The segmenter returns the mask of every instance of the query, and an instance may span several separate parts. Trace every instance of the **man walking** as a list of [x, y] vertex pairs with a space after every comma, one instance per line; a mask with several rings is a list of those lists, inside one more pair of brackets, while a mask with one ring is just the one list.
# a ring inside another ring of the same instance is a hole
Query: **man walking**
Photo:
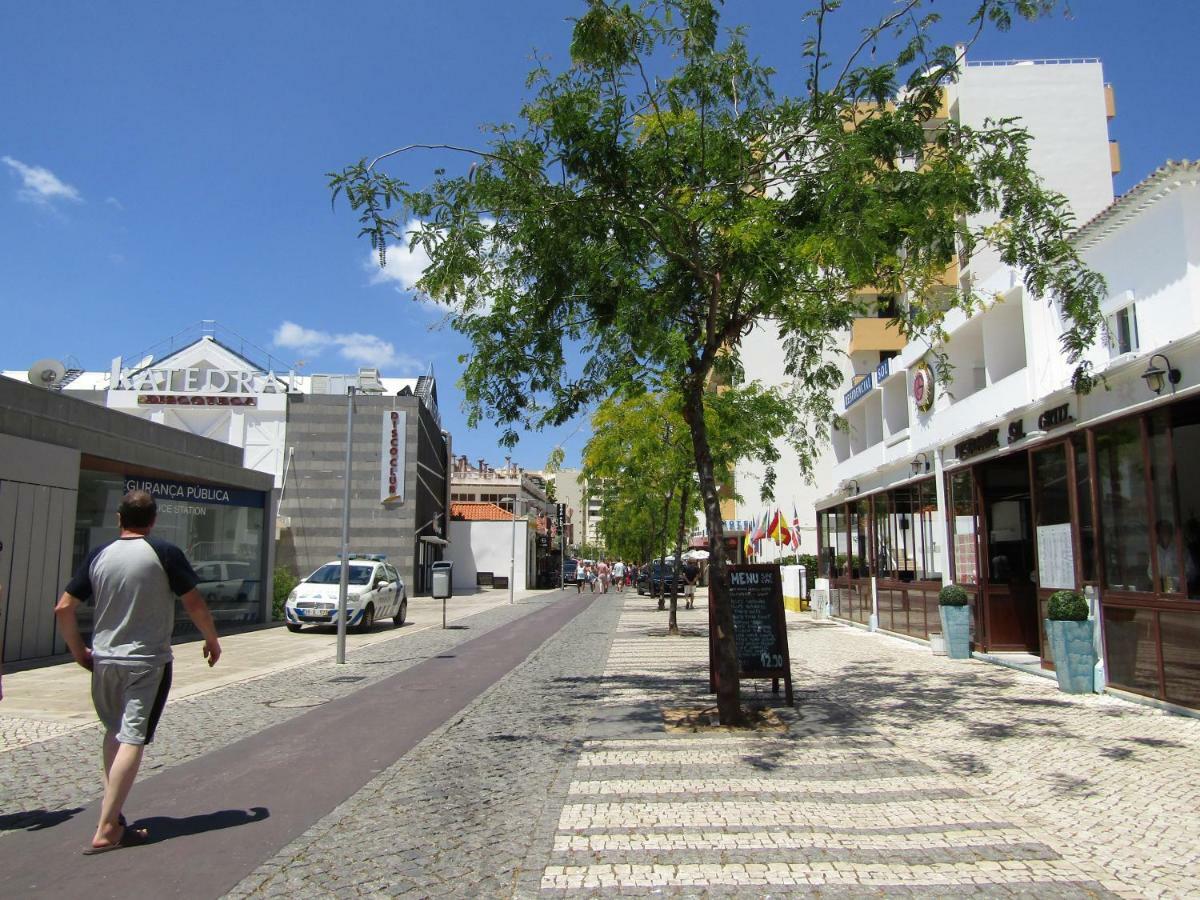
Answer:
[[[156, 521], [156, 502], [146, 491], [132, 491], [123, 497], [118, 514], [120, 537], [93, 550], [71, 579], [54, 610], [62, 636], [78, 664], [92, 672], [92, 698], [98, 717], [105, 727], [103, 750], [104, 791], [99, 821], [86, 856], [146, 842], [148, 831], [127, 826], [121, 810], [139, 770], [145, 745], [151, 743], [170, 688], [172, 652], [170, 641], [174, 625], [174, 596], [180, 596], [186, 612], [204, 637], [203, 655], [212, 667], [222, 655], [217, 633], [191, 565], [177, 546], [148, 536]], [[76, 606], [95, 596], [93, 648], [85, 646], [78, 628]]]
[[612, 568], [613, 581], [619, 593], [624, 593], [626, 569], [623, 560], [618, 559]]

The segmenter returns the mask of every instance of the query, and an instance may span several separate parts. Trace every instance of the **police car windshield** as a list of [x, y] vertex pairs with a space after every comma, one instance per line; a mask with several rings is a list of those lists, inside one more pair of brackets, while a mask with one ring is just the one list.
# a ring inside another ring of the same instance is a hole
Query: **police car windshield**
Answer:
[[[335, 564], [331, 563], [321, 567], [312, 574], [306, 581], [311, 584], [340, 584], [341, 570], [341, 563]], [[372, 566], [353, 565], [349, 566], [348, 584], [357, 585], [365, 585], [369, 583], [371, 575]]]

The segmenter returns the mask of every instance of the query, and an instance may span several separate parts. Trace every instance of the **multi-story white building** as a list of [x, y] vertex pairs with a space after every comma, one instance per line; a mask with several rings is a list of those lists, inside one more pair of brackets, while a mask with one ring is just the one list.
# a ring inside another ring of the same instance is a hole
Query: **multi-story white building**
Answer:
[[[1028, 60], [1005, 62], [967, 61], [958, 80], [946, 86], [942, 118], [982, 127], [984, 120], [1017, 117], [1033, 137], [1030, 165], [1049, 186], [1066, 197], [1078, 221], [1085, 221], [1106, 207], [1113, 199], [1112, 176], [1120, 166], [1116, 145], [1109, 140], [1107, 122], [1115, 113], [1111, 88], [1105, 84], [1099, 60]], [[873, 298], [878, 317], [858, 319], [844, 339], [845, 355], [838, 359], [845, 373], [847, 402], [842, 407], [851, 427], [835, 435], [832, 451], [815, 459], [812, 482], [805, 482], [798, 466], [787, 464], [794, 451], [781, 439], [773, 502], [790, 518], [793, 504], [800, 515], [801, 553], [811, 553], [816, 545], [815, 505], [844, 475], [840, 467], [849, 454], [872, 453], [880, 463], [888, 453], [903, 454], [909, 428], [904, 402], [904, 387], [897, 379], [885, 385], [890, 362], [905, 346], [906, 340], [889, 322], [895, 314], [896, 297], [880, 296]], [[995, 315], [987, 336], [980, 332], [977, 340], [961, 340], [953, 352], [968, 377], [982, 386], [1003, 378], [1021, 364], [1014, 352], [1004, 358], [1005, 330], [1020, 329], [1020, 321], [1009, 312]], [[781, 344], [774, 328], [760, 326], [743, 340], [741, 354], [747, 380], [776, 385], [783, 370]], [[725, 511], [729, 518], [756, 519], [765, 505], [759, 496], [764, 472], [755, 463], [741, 463], [735, 471], [735, 484], [742, 501]], [[955, 286], [961, 279], [984, 280], [1000, 265], [993, 251], [982, 251], [961, 267], [955, 266], [945, 274], [945, 284]], [[986, 339], [993, 349], [989, 368], [981, 365], [977, 346]]]
[[834, 442], [833, 478], [837, 486], [818, 501], [821, 562], [837, 616], [920, 638], [937, 629], [937, 590], [951, 580], [969, 591], [975, 648], [986, 653], [1014, 653], [1034, 666], [1054, 666], [1043, 626], [1047, 598], [1057, 589], [1085, 590], [1097, 599], [1105, 678], [1109, 687], [1200, 708], [1200, 475], [1189, 462], [1200, 454], [1200, 163], [1168, 163], [1083, 225], [1072, 239], [1087, 264], [1107, 279], [1108, 338], [1088, 353], [1105, 383], [1087, 395], [1075, 395], [1059, 341], [1064, 325], [1057, 306], [1027, 292], [1018, 273], [994, 263], [977, 287], [997, 298], [975, 317], [953, 316], [944, 350], [955, 364], [952, 378], [940, 372], [927, 348], [910, 344], [890, 361], [887, 377], [844, 411], [852, 427]]

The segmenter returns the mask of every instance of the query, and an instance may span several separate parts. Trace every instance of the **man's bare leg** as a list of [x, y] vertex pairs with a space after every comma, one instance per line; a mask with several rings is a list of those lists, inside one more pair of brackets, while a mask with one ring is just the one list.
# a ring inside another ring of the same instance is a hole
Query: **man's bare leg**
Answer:
[[123, 839], [123, 828], [120, 822], [121, 811], [138, 773], [144, 750], [144, 745], [117, 743], [114, 736], [112, 743], [116, 744], [111, 763], [108, 765], [109, 741], [106, 734], [105, 747], [106, 773], [105, 789], [101, 807], [100, 820], [92, 840], [92, 847], [102, 847], [117, 843]]

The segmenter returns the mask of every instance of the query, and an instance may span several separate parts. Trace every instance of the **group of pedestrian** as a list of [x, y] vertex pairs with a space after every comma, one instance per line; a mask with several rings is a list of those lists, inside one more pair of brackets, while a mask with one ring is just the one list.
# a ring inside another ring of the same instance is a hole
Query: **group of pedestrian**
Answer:
[[586, 584], [593, 593], [599, 588], [601, 593], [607, 593], [611, 588], [622, 593], [627, 585], [631, 585], [637, 568], [619, 559], [611, 562], [605, 558], [595, 562], [579, 562], [576, 578], [577, 593], [582, 593], [582, 587]]

